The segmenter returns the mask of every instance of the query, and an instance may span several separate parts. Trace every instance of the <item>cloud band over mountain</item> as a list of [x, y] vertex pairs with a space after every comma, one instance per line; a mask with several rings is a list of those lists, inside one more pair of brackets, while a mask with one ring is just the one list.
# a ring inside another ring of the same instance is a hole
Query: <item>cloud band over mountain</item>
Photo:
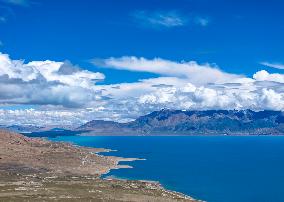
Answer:
[[[0, 102], [2, 107], [0, 111], [0, 123], [6, 123], [12, 120], [19, 123], [32, 123], [35, 117], [42, 125], [55, 123], [70, 124], [96, 119], [100, 119], [120, 121], [129, 121], [140, 115], [163, 108], [180, 109], [195, 109], [199, 110], [212, 109], [243, 109], [262, 110], [267, 109], [284, 111], [284, 75], [276, 73], [271, 74], [264, 70], [256, 72], [252, 78], [241, 75], [226, 73], [215, 65], [207, 64], [199, 64], [195, 61], [185, 62], [187, 61], [177, 62], [158, 58], [150, 59], [124, 56], [119, 58], [96, 59], [91, 61], [94, 65], [104, 68], [111, 68], [131, 71], [148, 72], [157, 74], [159, 78], [150, 78], [131, 83], [110, 84], [106, 85], [98, 84], [97, 81], [101, 81], [106, 78], [102, 73], [85, 70], [68, 62], [42, 61], [35, 61], [26, 63], [22, 60], [13, 60], [6, 54], [0, 54]], [[35, 109], [19, 109], [15, 110], [2, 108], [13, 105], [33, 105]]]

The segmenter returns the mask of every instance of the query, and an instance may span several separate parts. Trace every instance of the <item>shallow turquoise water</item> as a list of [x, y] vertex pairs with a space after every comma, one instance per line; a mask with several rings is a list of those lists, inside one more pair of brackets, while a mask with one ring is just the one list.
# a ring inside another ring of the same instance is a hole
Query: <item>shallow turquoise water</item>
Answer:
[[131, 157], [146, 158], [146, 161], [138, 161], [127, 163], [135, 167], [132, 169], [121, 169], [111, 171], [109, 175], [113, 175], [121, 178], [140, 179], [159, 181], [167, 188], [185, 193], [199, 199], [205, 200], [211, 202], [284, 202], [284, 137], [261, 136], [249, 137], [240, 137], [218, 136], [214, 137], [204, 136], [171, 137], [167, 136], [163, 137], [93, 137], [71, 136], [64, 136], [51, 139], [57, 141], [67, 141], [84, 146], [108, 148], [118, 150], [117, 152], [106, 153], [109, 155], [115, 155], [125, 157]]

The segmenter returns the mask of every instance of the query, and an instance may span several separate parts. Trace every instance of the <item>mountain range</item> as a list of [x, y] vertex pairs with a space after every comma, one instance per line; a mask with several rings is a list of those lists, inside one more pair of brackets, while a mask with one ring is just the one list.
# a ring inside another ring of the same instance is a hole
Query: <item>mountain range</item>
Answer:
[[111, 121], [93, 120], [77, 128], [76, 130], [83, 131], [85, 135], [284, 135], [284, 112], [278, 111], [267, 111], [269, 110], [255, 112], [251, 110], [217, 110], [195, 111], [173, 110], [164, 109], [166, 110], [156, 111], [140, 117], [133, 121], [126, 123], [120, 123]]
[[217, 110], [195, 111], [174, 110], [164, 109], [165, 110], [155, 111], [149, 114], [140, 117], [133, 121], [125, 123], [121, 123], [112, 121], [97, 120], [93, 120], [84, 124], [79, 127], [65, 126], [49, 126], [19, 125], [14, 125], [8, 126], [0, 125], [0, 128], [2, 128], [21, 133], [25, 133], [35, 137], [47, 136], [76, 135], [80, 134], [85, 135], [167, 135], [284, 135], [284, 112], [278, 111], [271, 111], [267, 110], [263, 111], [241, 110]]

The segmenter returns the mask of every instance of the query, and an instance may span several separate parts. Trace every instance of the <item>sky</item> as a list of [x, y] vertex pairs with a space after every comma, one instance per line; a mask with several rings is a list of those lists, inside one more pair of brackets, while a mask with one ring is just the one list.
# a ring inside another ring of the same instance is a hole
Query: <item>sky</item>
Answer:
[[278, 110], [284, 111], [284, 46], [283, 42], [284, 30], [284, 2], [280, 0], [261, 1], [251, 0], [140, 0], [84, 0], [60, 1], [40, 0], [0, 0], [0, 125], [24, 124], [45, 125], [78, 125], [94, 119], [112, 120], [122, 122], [129, 121], [152, 111], [166, 108], [186, 110], [227, 109]]

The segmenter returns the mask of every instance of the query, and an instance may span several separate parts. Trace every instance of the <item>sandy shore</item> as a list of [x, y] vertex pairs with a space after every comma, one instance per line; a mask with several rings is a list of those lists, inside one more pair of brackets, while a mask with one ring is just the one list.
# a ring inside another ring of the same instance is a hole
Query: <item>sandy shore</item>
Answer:
[[18, 134], [5, 131], [0, 131], [0, 201], [140, 201], [166, 201], [197, 201], [183, 194], [171, 191], [165, 190], [159, 183], [146, 181], [123, 180], [117, 179], [101, 179], [100, 176], [107, 173], [112, 169], [131, 168], [130, 166], [118, 164], [120, 162], [128, 162], [142, 159], [108, 156], [104, 156], [98, 153], [111, 151], [106, 149], [88, 148], [76, 146], [66, 143], [51, 142], [46, 140], [41, 139], [29, 138]]

